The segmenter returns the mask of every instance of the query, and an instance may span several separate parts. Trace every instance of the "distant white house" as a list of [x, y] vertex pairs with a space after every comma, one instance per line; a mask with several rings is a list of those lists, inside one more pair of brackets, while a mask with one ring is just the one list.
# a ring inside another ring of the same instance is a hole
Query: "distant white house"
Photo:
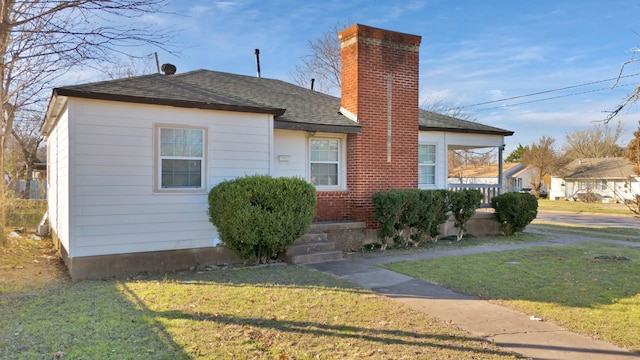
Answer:
[[561, 200], [565, 199], [572, 200], [614, 202], [622, 202], [626, 200], [633, 200], [640, 192], [640, 176], [634, 173], [632, 166], [626, 158], [618, 157], [614, 158], [595, 158], [577, 159], [568, 164], [561, 172], [552, 176], [549, 197], [553, 200]]
[[[499, 168], [498, 164], [478, 165], [468, 164], [449, 169], [448, 180], [449, 184], [479, 184], [483, 185], [498, 184], [498, 178]], [[503, 163], [502, 192], [517, 192], [523, 189], [531, 188], [535, 178], [536, 173], [534, 168], [528, 167], [521, 163]], [[546, 189], [545, 185], [542, 189]]]

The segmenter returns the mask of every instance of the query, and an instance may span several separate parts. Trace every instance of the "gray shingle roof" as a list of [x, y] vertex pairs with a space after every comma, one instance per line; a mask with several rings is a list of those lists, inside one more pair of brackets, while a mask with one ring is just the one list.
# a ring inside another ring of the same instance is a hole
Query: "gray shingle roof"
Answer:
[[[156, 74], [56, 88], [55, 95], [174, 106], [207, 109], [264, 113], [273, 114], [275, 128], [350, 133], [360, 132], [361, 125], [339, 113], [341, 99], [279, 80], [263, 78], [206, 70], [196, 70], [189, 72], [167, 75]], [[421, 130], [448, 131], [485, 134], [512, 135], [513, 132], [426, 111], [420, 109], [419, 121]]]
[[507, 136], [513, 135], [513, 131], [506, 130], [482, 124], [477, 122], [464, 120], [461, 119], [424, 110], [420, 110], [419, 115], [419, 122], [420, 130], [429, 131], [442, 131], [457, 132], [481, 134], [491, 134]]
[[592, 158], [578, 159], [574, 160], [567, 165], [563, 174], [563, 177], [569, 179], [624, 179], [634, 175], [632, 164], [627, 159], [620, 157], [616, 157], [614, 158]]

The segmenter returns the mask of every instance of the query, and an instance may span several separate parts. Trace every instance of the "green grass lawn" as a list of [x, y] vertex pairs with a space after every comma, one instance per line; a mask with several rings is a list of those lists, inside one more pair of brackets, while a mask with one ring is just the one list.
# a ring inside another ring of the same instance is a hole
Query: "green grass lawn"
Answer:
[[[634, 248], [594, 242], [474, 255], [450, 257], [419, 261], [410, 261], [387, 264], [383, 267], [411, 276], [434, 282], [457, 291], [491, 300], [558, 324], [568, 329], [616, 344], [636, 352], [640, 352], [640, 334], [637, 330], [640, 323], [640, 248]], [[628, 257], [629, 261], [595, 259], [601, 255], [613, 256], [618, 255]]]
[[494, 345], [430, 318], [382, 296], [355, 287], [344, 281], [300, 266], [284, 265], [197, 273], [177, 273], [162, 277], [146, 277], [73, 282], [68, 280], [32, 291], [28, 285], [0, 288], [0, 358], [7, 359], [311, 359], [413, 359], [436, 358], [459, 359], [513, 359], [514, 355], [500, 350]]

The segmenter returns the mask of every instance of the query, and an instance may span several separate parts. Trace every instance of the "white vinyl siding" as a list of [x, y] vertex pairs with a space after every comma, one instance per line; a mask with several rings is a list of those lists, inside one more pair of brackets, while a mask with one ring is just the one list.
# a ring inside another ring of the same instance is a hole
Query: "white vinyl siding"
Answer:
[[[72, 168], [69, 172], [74, 185], [69, 187], [70, 217], [68, 221], [71, 227], [69, 239], [72, 257], [211, 247], [218, 237], [215, 227], [210, 223], [207, 214], [207, 192], [221, 181], [247, 175], [268, 174], [270, 170], [273, 124], [272, 115], [176, 108], [174, 107], [69, 98], [70, 142]], [[202, 188], [198, 191], [189, 190], [157, 191], [158, 173], [158, 128], [168, 125], [172, 128], [201, 129], [204, 133], [204, 164]]]
[[47, 144], [47, 195], [48, 217], [51, 230], [55, 232], [62, 246], [66, 249], [67, 253], [71, 253], [74, 251], [70, 249], [69, 212], [69, 145], [68, 141], [69, 137], [69, 131], [68, 112], [66, 109], [60, 116], [55, 127], [49, 134], [46, 140]]

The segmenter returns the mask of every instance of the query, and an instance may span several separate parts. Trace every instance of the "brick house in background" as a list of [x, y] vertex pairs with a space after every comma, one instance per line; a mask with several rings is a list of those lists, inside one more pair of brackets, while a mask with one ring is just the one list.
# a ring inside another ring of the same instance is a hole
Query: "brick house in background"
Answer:
[[347, 221], [375, 230], [371, 195], [378, 191], [397, 188], [447, 189], [447, 150], [494, 147], [501, 151], [504, 138], [514, 132], [418, 109], [418, 72], [420, 37], [356, 24], [339, 33], [342, 51], [342, 97], [336, 98], [281, 81], [205, 70], [163, 75], [158, 74], [64, 87], [54, 89], [42, 130], [47, 142], [48, 156], [49, 224], [73, 278], [92, 277], [135, 271], [179, 268], [198, 263], [228, 262], [229, 252], [218, 246], [218, 234], [206, 215], [208, 191], [221, 181], [245, 175], [298, 176], [306, 179], [317, 187], [317, 221]]

